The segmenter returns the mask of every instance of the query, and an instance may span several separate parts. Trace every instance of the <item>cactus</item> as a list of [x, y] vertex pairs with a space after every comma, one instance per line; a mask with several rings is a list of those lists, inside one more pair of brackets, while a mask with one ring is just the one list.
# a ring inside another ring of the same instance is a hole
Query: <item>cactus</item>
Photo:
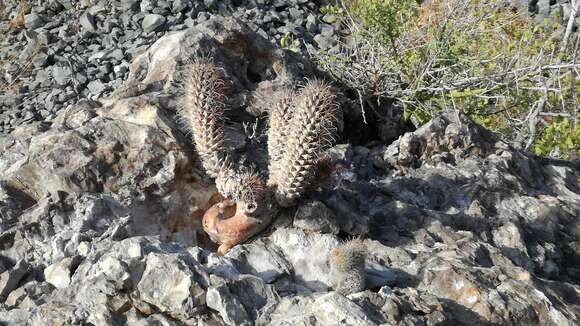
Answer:
[[333, 288], [338, 292], [345, 295], [358, 292], [365, 290], [366, 277], [365, 268], [366, 249], [362, 241], [358, 240], [352, 240], [341, 245], [333, 250], [330, 256], [329, 261], [331, 269], [331, 276]]
[[284, 89], [280, 93], [275, 105], [270, 114], [269, 122], [268, 139], [269, 169], [269, 184], [276, 184], [280, 178], [279, 174], [281, 172], [277, 169], [279, 166], [278, 162], [282, 159], [284, 152], [284, 148], [286, 144], [289, 126], [293, 112], [293, 106], [296, 95], [292, 90]]
[[315, 172], [315, 167], [319, 157], [325, 149], [331, 146], [335, 139], [338, 127], [339, 109], [336, 99], [337, 97], [328, 83], [315, 80], [309, 82], [301, 91], [295, 104], [294, 112], [286, 132], [286, 144], [277, 144], [286, 148], [280, 160], [272, 162], [271, 168], [274, 172], [274, 176], [269, 182], [277, 186], [275, 197], [279, 204], [285, 207], [293, 205], [310, 184]]
[[298, 95], [289, 90], [282, 91], [275, 107], [271, 112], [268, 145], [270, 159], [269, 168], [270, 176], [267, 185], [257, 174], [238, 169], [228, 160], [225, 149], [226, 138], [224, 129], [226, 88], [222, 70], [208, 58], [194, 59], [188, 67], [188, 73], [185, 82], [183, 102], [178, 113], [191, 132], [194, 144], [206, 173], [215, 179], [217, 189], [227, 199], [209, 208], [203, 216], [203, 227], [212, 240], [221, 244], [217, 252], [223, 254], [233, 246], [248, 239], [269, 225], [278, 207], [275, 203], [281, 206], [290, 206], [305, 191], [315, 173], [314, 167], [323, 151], [332, 144], [336, 133], [339, 114], [336, 96], [328, 84], [318, 81], [309, 82]]
[[227, 199], [213, 206], [203, 216], [203, 227], [211, 239], [221, 244], [217, 252], [223, 254], [230, 248], [236, 244], [244, 241], [265, 228], [271, 221], [273, 214], [271, 197], [262, 179], [254, 173], [236, 169], [226, 156], [224, 146], [226, 141], [224, 125], [226, 107], [224, 102], [225, 98], [225, 84], [221, 70], [208, 58], [195, 59], [189, 66], [184, 88], [184, 95], [179, 112], [180, 117], [192, 134], [194, 144], [206, 173], [215, 179], [217, 189]]
[[224, 174], [224, 171], [230, 168], [224, 153], [225, 136], [224, 131], [225, 107], [225, 83], [220, 70], [209, 58], [200, 58], [195, 60], [189, 65], [185, 82], [183, 102], [178, 113], [193, 136], [196, 149], [201, 159], [203, 167], [208, 175], [214, 178]]

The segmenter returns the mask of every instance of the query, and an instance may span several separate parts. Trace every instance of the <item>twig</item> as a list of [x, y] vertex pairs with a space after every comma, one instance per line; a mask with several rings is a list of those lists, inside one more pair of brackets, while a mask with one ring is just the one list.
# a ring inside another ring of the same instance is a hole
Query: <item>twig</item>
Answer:
[[535, 141], [536, 137], [536, 132], [537, 134], [536, 128], [538, 121], [538, 116], [544, 108], [546, 104], [548, 96], [547, 89], [544, 95], [536, 102], [535, 106], [528, 116], [528, 122], [530, 134], [528, 141], [524, 149], [525, 151], [529, 151], [533, 145]]
[[564, 52], [567, 48], [568, 44], [568, 40], [572, 31], [574, 23], [575, 18], [577, 13], [580, 8], [580, 0], [571, 0], [571, 6], [570, 15], [567, 24], [566, 30], [563, 38], [563, 42], [561, 47], [560, 52]]

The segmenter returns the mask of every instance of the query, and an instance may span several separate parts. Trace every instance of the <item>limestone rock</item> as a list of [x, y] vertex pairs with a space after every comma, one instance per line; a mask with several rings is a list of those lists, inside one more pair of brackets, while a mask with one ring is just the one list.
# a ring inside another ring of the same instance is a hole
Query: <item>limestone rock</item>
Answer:
[[206, 302], [206, 294], [203, 285], [196, 272], [191, 270], [186, 263], [175, 256], [162, 255], [150, 253], [146, 259], [146, 266], [140, 281], [137, 285], [139, 292], [140, 298], [144, 301], [158, 308], [163, 312], [178, 316], [194, 316]]
[[49, 266], [44, 269], [44, 276], [47, 282], [51, 284], [57, 288], [65, 288], [69, 286], [71, 279], [71, 269], [76, 259], [74, 257], [70, 257], [64, 259]]

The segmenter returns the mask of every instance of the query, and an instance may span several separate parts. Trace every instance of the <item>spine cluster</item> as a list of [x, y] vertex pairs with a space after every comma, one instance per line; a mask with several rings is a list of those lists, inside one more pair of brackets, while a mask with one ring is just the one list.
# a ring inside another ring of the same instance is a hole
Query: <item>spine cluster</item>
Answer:
[[255, 173], [251, 172], [241, 172], [231, 169], [220, 171], [216, 180], [216, 186], [218, 191], [225, 197], [233, 200], [239, 203], [243, 203], [244, 207], [239, 208], [245, 213], [252, 213], [257, 209], [261, 202], [261, 201], [265, 199], [267, 190], [266, 186], [262, 179]]

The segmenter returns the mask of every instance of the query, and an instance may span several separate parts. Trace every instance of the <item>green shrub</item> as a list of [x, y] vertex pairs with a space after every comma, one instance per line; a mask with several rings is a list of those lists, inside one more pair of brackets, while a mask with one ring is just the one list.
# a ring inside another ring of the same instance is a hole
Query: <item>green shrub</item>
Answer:
[[571, 119], [564, 118], [562, 119], [556, 119], [545, 128], [543, 129], [542, 134], [538, 137], [534, 147], [534, 152], [539, 155], [569, 158], [580, 158], [580, 128], [574, 128]]
[[[353, 0], [345, 2], [357, 28], [341, 54], [315, 53], [322, 68], [348, 86], [357, 90], [362, 101], [373, 107], [384, 98], [397, 99], [405, 109], [404, 116], [418, 125], [425, 123], [439, 111], [450, 107], [461, 110], [486, 127], [498, 133], [507, 141], [516, 145], [524, 139], [536, 139], [535, 151], [545, 155], [558, 147], [560, 157], [566, 157], [580, 146], [577, 141], [567, 146], [568, 138], [552, 137], [549, 141], [540, 137], [547, 135], [551, 124], [556, 122], [547, 118], [551, 115], [563, 116], [571, 119], [580, 103], [576, 95], [580, 87], [573, 71], [579, 68], [580, 56], [572, 47], [560, 52], [562, 40], [555, 31], [563, 29], [558, 22], [535, 23], [524, 14], [509, 10], [501, 0], [482, 1], [472, 0], [435, 0], [421, 6], [414, 0]], [[531, 132], [528, 121], [533, 114], [539, 115], [536, 133]], [[570, 123], [570, 134], [575, 135], [578, 128]], [[538, 150], [540, 142], [549, 149]]]

